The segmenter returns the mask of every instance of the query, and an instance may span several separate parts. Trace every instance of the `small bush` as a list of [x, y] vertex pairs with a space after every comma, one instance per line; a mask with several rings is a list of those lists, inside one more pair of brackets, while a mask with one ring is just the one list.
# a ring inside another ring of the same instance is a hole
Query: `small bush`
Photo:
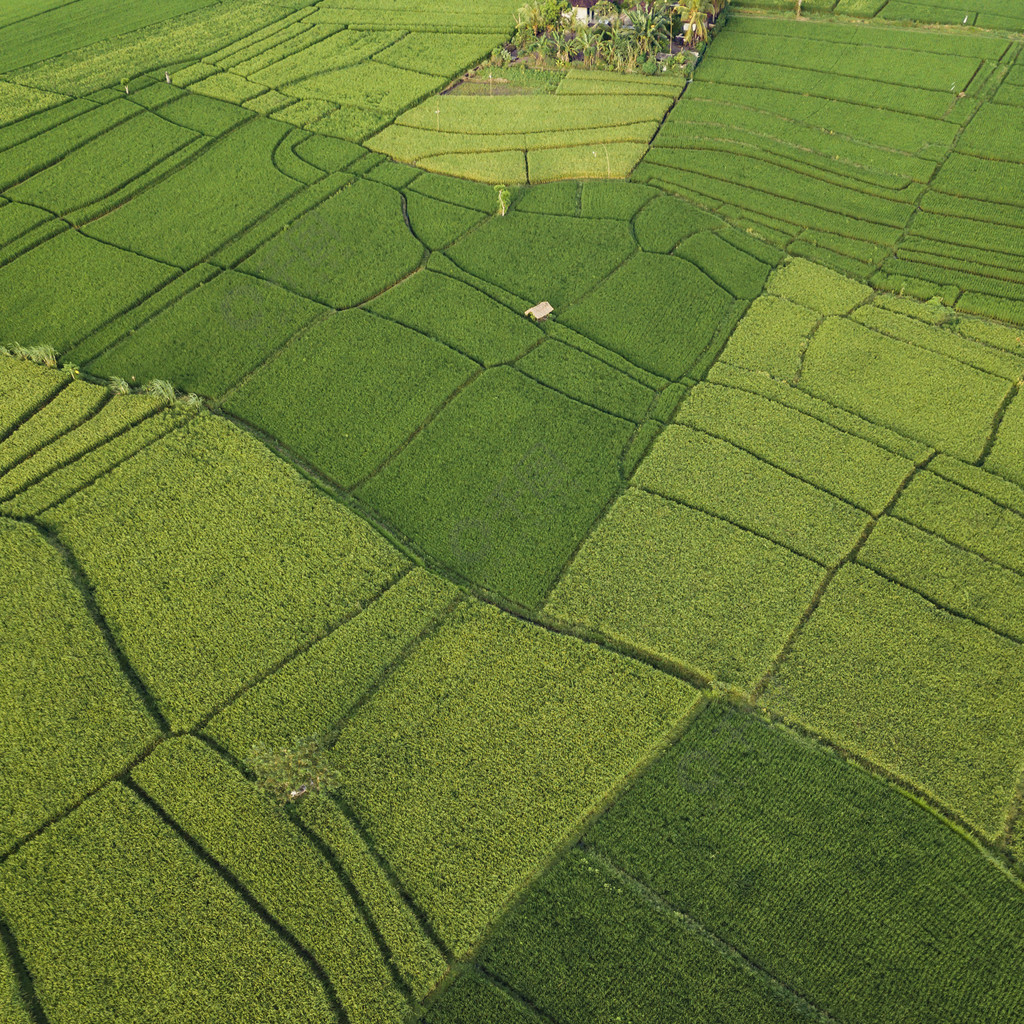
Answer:
[[282, 806], [299, 800], [304, 796], [332, 785], [336, 775], [328, 766], [316, 738], [304, 738], [297, 741], [294, 747], [272, 747], [258, 744], [253, 747], [249, 760], [250, 767], [256, 776], [257, 786], [272, 800]]

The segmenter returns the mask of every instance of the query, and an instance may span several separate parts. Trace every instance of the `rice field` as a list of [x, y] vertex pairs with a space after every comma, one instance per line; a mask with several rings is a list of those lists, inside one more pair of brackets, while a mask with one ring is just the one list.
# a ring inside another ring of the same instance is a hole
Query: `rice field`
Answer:
[[451, 1024], [1024, 1022], [1024, 848], [1024, 332], [1021, 16], [994, 0], [958, 12], [942, 0], [804, 0], [802, 19], [776, 0], [736, 0], [692, 79], [556, 68], [529, 89], [501, 89], [483, 62], [515, 29], [514, 3], [265, 0], [9, 0], [0, 20], [0, 1018], [13, 1023]]

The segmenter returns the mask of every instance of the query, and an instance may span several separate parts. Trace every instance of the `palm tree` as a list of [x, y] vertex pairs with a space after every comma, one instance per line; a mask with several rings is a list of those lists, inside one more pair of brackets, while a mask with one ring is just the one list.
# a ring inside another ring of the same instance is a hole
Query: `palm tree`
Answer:
[[579, 45], [579, 52], [582, 57], [583, 66], [589, 68], [594, 65], [598, 52], [599, 33], [590, 27], [581, 24], [576, 29], [576, 41]]
[[708, 19], [709, 7], [708, 0], [678, 0], [675, 9], [686, 19], [685, 42], [688, 47], [695, 41], [700, 42], [706, 41], [708, 37]]
[[670, 30], [664, 6], [654, 0], [642, 0], [637, 6], [630, 9], [628, 16], [633, 26], [639, 55], [646, 56], [656, 52], [670, 36]]

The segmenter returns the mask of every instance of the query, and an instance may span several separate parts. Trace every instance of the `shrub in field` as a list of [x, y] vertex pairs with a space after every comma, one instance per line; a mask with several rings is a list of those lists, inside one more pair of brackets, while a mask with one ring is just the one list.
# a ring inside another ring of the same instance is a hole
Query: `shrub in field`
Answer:
[[288, 747], [259, 744], [252, 747], [247, 763], [255, 776], [257, 787], [274, 802], [280, 805], [291, 803], [331, 786], [335, 779], [335, 774], [328, 764], [317, 737], [309, 737], [296, 740]]

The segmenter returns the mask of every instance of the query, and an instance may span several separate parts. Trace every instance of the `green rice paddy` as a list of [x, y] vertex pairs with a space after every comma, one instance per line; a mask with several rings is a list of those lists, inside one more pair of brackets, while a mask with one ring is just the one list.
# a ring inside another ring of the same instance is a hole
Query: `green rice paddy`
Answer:
[[434, 10], [408, 0], [138, 0], [9, 0], [0, 17], [0, 1019], [16, 1024], [401, 1024], [1024, 1023], [1024, 858], [1024, 198], [1024, 18], [1001, 0], [803, 0], [735, 0], [692, 78], [559, 68], [509, 71], [484, 63], [516, 26], [511, 0], [449, 0]]

